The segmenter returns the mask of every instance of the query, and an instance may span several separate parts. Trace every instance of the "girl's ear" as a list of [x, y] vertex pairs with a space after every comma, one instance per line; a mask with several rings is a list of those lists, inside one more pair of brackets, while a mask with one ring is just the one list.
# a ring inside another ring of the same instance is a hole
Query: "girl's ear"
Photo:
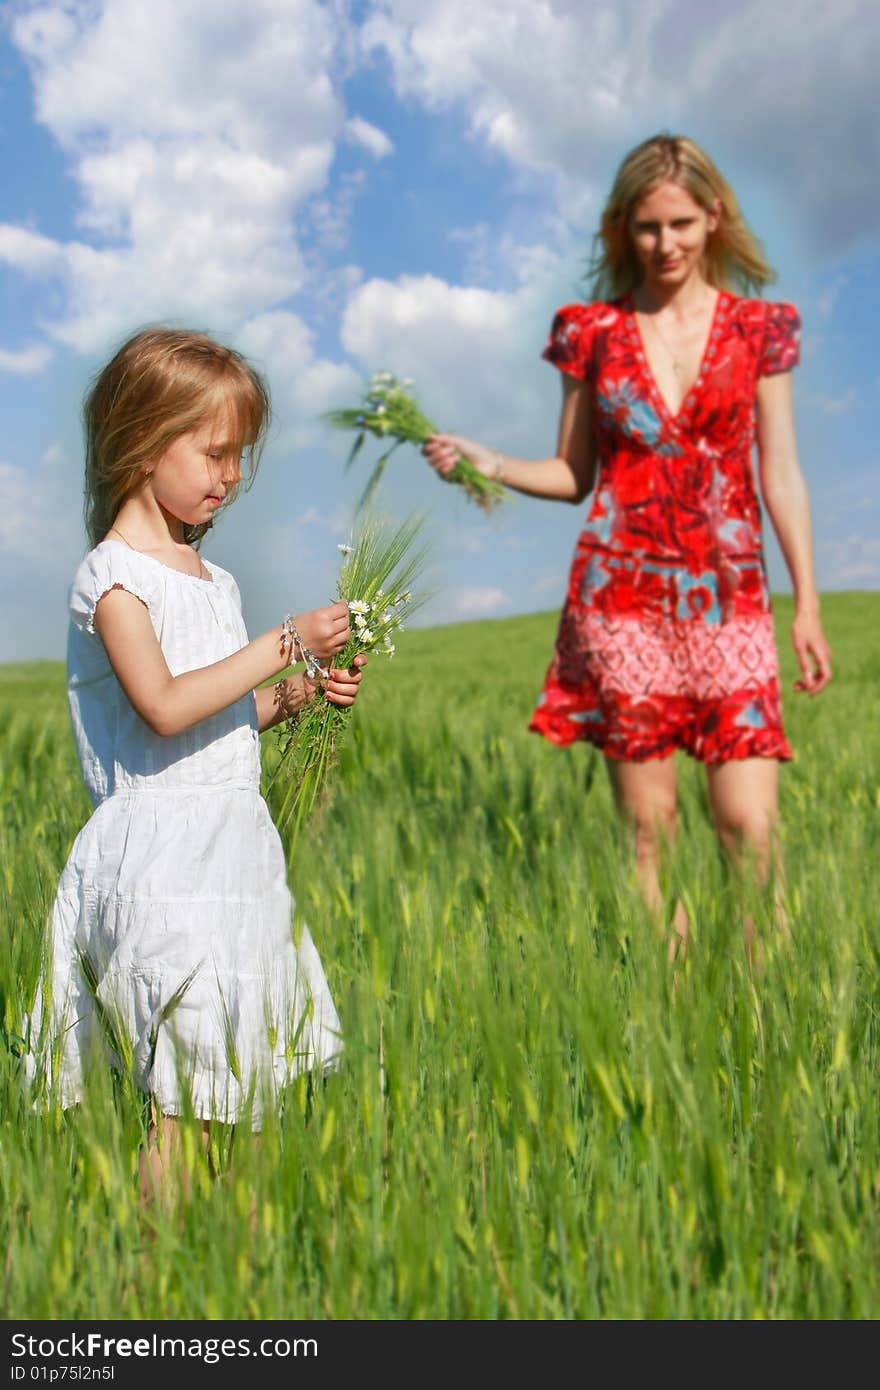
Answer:
[[716, 197], [707, 214], [708, 218], [708, 230], [710, 234], [715, 232], [720, 224], [722, 208], [720, 199]]

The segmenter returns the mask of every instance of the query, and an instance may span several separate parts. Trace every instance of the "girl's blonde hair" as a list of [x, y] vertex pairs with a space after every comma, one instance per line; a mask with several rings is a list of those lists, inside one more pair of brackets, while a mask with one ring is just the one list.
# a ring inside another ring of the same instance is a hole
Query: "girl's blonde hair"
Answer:
[[705, 151], [688, 137], [662, 134], [649, 138], [629, 152], [621, 163], [602, 215], [589, 271], [592, 295], [595, 299], [614, 299], [633, 290], [641, 279], [641, 269], [632, 240], [632, 220], [638, 204], [661, 184], [673, 182], [685, 190], [708, 213], [720, 204], [718, 228], [709, 235], [704, 255], [703, 274], [710, 285], [730, 290], [759, 291], [775, 278], [758, 241], [741, 214], [734, 191]]
[[[83, 403], [86, 460], [85, 483], [85, 515], [90, 544], [96, 546], [112, 525], [122, 503], [142, 486], [150, 463], [158, 459], [176, 438], [198, 427], [221, 405], [229, 408], [235, 438], [225, 441], [237, 448], [247, 466], [246, 483], [252, 480], [264, 445], [271, 409], [267, 386], [255, 369], [236, 351], [197, 331], [155, 327], [143, 330], [124, 343], [95, 379]], [[184, 538], [196, 544], [211, 526], [184, 526]], [[238, 491], [238, 484], [227, 493], [229, 503]]]

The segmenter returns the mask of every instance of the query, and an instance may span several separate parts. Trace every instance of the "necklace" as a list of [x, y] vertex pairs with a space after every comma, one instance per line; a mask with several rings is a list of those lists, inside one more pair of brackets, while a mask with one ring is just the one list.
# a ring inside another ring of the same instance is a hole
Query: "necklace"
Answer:
[[679, 378], [685, 369], [685, 364], [672, 347], [656, 321], [655, 314], [644, 314], [644, 320], [650, 323], [653, 332], [657, 335], [669, 356], [673, 370]]
[[[194, 552], [198, 563], [198, 574], [193, 574], [192, 570], [177, 570], [181, 573], [188, 574], [192, 577], [207, 579], [210, 583], [211, 577], [197, 552]], [[125, 535], [117, 525], [113, 524], [108, 531], [114, 531], [130, 549], [139, 554], [143, 554], [145, 552], [138, 551], [131, 543]], [[169, 568], [177, 569], [179, 567], [173, 566], [165, 566]]]
[[652, 317], [650, 317], [649, 321], [653, 330], [657, 335], [670, 357], [673, 370], [679, 377], [684, 369], [684, 363], [680, 361], [675, 352], [670, 345], [668, 341]]
[[134, 550], [135, 548], [124, 534], [117, 525], [113, 524], [109, 529], [111, 531], [115, 531], [129, 548]]

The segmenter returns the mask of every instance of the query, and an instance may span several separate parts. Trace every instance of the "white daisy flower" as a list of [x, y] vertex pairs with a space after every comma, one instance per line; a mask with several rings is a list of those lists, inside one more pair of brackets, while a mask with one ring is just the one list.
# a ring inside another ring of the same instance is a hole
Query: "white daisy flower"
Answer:
[[352, 547], [349, 545], [341, 543], [337, 545], [337, 549], [345, 556], [352, 554]]
[[368, 614], [372, 605], [362, 600], [354, 600], [349, 602], [348, 606], [350, 612], [356, 615]]
[[384, 647], [384, 651], [389, 659], [395, 654], [396, 648], [394, 644], [386, 642]]
[[364, 627], [360, 629], [358, 634], [361, 641], [368, 645], [372, 643], [375, 635], [369, 627]]

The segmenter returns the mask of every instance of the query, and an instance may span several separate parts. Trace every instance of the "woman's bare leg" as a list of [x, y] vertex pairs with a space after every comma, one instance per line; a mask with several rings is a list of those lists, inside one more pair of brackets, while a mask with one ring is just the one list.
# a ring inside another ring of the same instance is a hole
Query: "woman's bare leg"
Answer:
[[[744, 876], [752, 876], [762, 886], [767, 886], [772, 873], [775, 880], [777, 923], [786, 931], [787, 927], [781, 896], [784, 868], [777, 838], [779, 769], [777, 760], [764, 758], [748, 758], [707, 766], [709, 801], [719, 840], [737, 871]], [[749, 918], [745, 924], [747, 946], [751, 952], [754, 924]]]
[[[662, 923], [666, 909], [658, 876], [663, 848], [673, 843], [677, 821], [677, 791], [674, 755], [666, 758], [643, 761], [606, 759], [618, 812], [632, 830], [638, 885], [649, 909]], [[687, 919], [682, 904], [677, 903], [673, 920], [674, 935], [670, 943], [670, 959], [683, 952], [687, 941]]]

